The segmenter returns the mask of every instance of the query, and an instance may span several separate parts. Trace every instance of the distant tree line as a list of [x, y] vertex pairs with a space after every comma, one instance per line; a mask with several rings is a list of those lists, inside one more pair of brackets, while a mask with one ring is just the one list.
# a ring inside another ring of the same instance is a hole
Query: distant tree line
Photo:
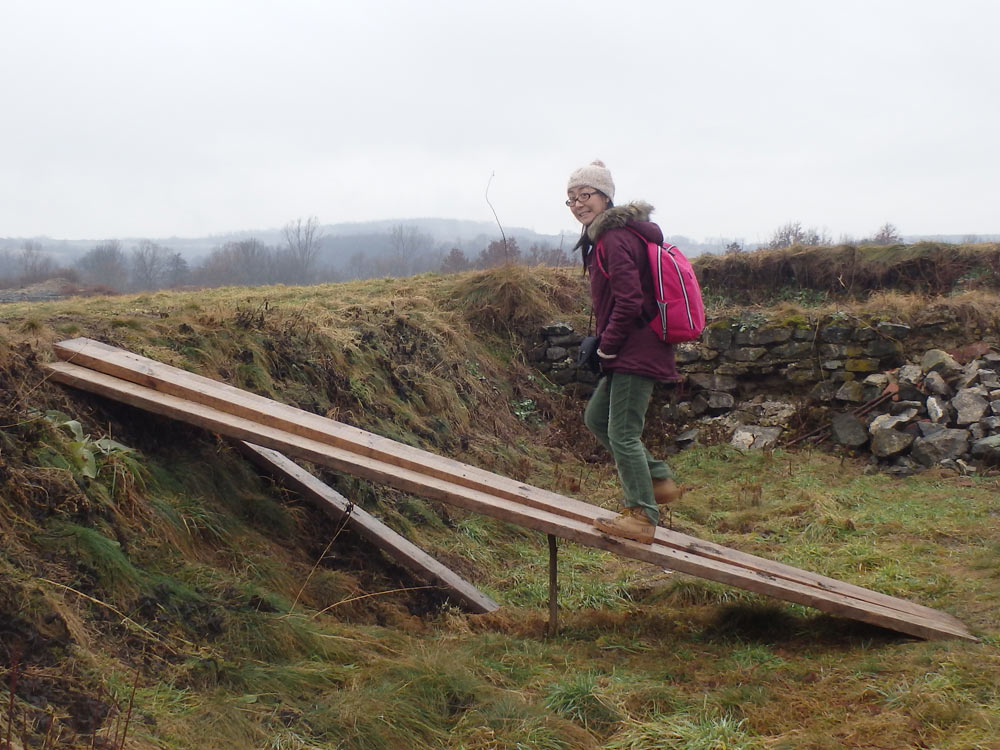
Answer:
[[141, 240], [128, 249], [117, 238], [100, 242], [81, 256], [69, 267], [60, 266], [43, 248], [38, 240], [26, 240], [19, 251], [0, 254], [0, 281], [5, 286], [26, 286], [57, 278], [94, 292], [115, 293], [177, 288], [189, 286], [251, 285], [273, 283], [303, 284], [315, 281], [314, 273], [322, 234], [315, 218], [291, 221], [283, 230], [284, 242], [278, 247], [268, 246], [253, 238], [226, 243], [214, 249], [199, 263], [193, 266], [177, 251], [151, 240]]
[[[297, 285], [383, 277], [405, 277], [427, 272], [449, 273], [494, 268], [505, 264], [563, 266], [577, 263], [572, 251], [540, 241], [523, 250], [514, 236], [490, 241], [477, 253], [468, 254], [461, 247], [436, 244], [433, 236], [411, 225], [397, 224], [388, 232], [325, 237], [315, 216], [286, 223], [278, 242], [270, 245], [252, 236], [222, 243], [193, 263], [177, 251], [151, 240], [141, 240], [128, 247], [115, 238], [98, 243], [67, 267], [56, 262], [38, 240], [24, 240], [19, 250], [0, 252], [0, 288], [22, 287], [57, 278], [85, 292], [118, 293], [166, 289], [279, 284]], [[773, 250], [785, 248], [827, 246], [835, 244], [826, 230], [805, 227], [797, 220], [779, 226], [766, 243], [753, 247]], [[887, 222], [870, 236], [858, 239], [842, 235], [838, 245], [889, 246], [904, 242], [896, 226]], [[726, 254], [742, 252], [746, 249], [740, 240], [724, 244]], [[978, 238], [968, 237], [966, 243], [975, 243]]]
[[[812, 228], [804, 228], [800, 221], [791, 221], [776, 228], [768, 241], [760, 247], [768, 249], [784, 249], [798, 246], [807, 247], [829, 246], [834, 244], [831, 235], [824, 229]], [[844, 234], [836, 244], [862, 246], [887, 246], [903, 243], [903, 239], [898, 230], [893, 224], [886, 222], [872, 235], [858, 239]], [[725, 253], [742, 252], [745, 248], [741, 241], [733, 241], [726, 244]]]
[[151, 240], [141, 240], [128, 248], [117, 238], [99, 242], [68, 267], [58, 264], [37, 240], [24, 240], [20, 251], [0, 253], [0, 287], [26, 286], [57, 278], [84, 291], [99, 293], [119, 293], [191, 287], [250, 286], [285, 283], [295, 285], [391, 276], [402, 277], [431, 271], [448, 273], [497, 267], [506, 263], [526, 265], [570, 265], [570, 258], [562, 249], [535, 242], [527, 251], [521, 251], [516, 238], [491, 242], [477, 254], [469, 258], [462, 249], [436, 247], [432, 236], [402, 224], [392, 227], [387, 236], [345, 238], [355, 248], [341, 265], [334, 264], [332, 243], [325, 238], [316, 217], [291, 221], [284, 227], [281, 242], [272, 246], [252, 237], [226, 242], [216, 247], [196, 263], [189, 263], [180, 252]]
[[533, 266], [559, 266], [572, 265], [573, 261], [563, 248], [556, 248], [543, 243], [533, 243], [527, 252], [522, 252], [515, 237], [503, 240], [493, 241], [475, 257], [470, 260], [460, 248], [452, 248], [441, 262], [440, 270], [447, 273], [458, 272], [475, 269], [485, 269], [498, 267], [507, 264], [513, 264]]

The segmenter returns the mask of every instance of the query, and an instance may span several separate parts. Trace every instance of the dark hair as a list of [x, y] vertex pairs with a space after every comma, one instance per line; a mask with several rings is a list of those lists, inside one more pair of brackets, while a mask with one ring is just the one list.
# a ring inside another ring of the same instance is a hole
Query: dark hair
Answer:
[[[574, 251], [579, 249], [581, 253], [581, 257], [584, 273], [587, 271], [589, 256], [595, 245], [588, 235], [588, 226], [584, 226], [579, 239], [573, 248]], [[601, 191], [595, 189], [595, 191], [606, 198], [608, 202], [605, 210], [614, 207], [613, 201]]]

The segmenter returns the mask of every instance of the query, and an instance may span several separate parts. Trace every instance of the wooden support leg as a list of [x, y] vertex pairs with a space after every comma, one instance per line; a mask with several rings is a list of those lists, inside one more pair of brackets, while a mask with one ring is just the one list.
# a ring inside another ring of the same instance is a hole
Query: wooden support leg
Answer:
[[557, 571], [557, 539], [553, 534], [548, 534], [549, 560], [549, 611], [548, 634], [553, 637], [558, 634], [558, 594]]

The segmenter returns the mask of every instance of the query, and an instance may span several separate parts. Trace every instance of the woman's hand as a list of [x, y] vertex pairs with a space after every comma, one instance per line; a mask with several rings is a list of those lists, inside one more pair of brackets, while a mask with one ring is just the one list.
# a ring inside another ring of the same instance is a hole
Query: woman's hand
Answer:
[[597, 350], [597, 355], [602, 359], [613, 359], [617, 357], [617, 354], [610, 354], [604, 353], [599, 347]]

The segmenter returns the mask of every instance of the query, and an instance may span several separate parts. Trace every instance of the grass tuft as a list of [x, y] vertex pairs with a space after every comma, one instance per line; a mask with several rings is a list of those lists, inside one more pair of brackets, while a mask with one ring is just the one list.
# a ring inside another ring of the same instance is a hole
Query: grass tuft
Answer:
[[746, 728], [746, 719], [737, 720], [727, 716], [704, 718], [682, 715], [666, 717], [657, 717], [650, 721], [630, 725], [610, 738], [604, 746], [608, 750], [764, 750], [766, 746], [761, 739], [753, 736]]
[[134, 595], [145, 578], [124, 553], [119, 542], [111, 539], [94, 529], [63, 521], [53, 521], [48, 526], [46, 532], [38, 537], [39, 544], [48, 549], [70, 555], [74, 560], [82, 578], [89, 579], [103, 591], [125, 597]]
[[545, 704], [552, 710], [591, 731], [606, 733], [609, 728], [623, 718], [621, 710], [611, 703], [605, 691], [601, 688], [599, 675], [591, 672], [584, 672], [570, 676], [564, 681], [552, 685], [546, 693]]

